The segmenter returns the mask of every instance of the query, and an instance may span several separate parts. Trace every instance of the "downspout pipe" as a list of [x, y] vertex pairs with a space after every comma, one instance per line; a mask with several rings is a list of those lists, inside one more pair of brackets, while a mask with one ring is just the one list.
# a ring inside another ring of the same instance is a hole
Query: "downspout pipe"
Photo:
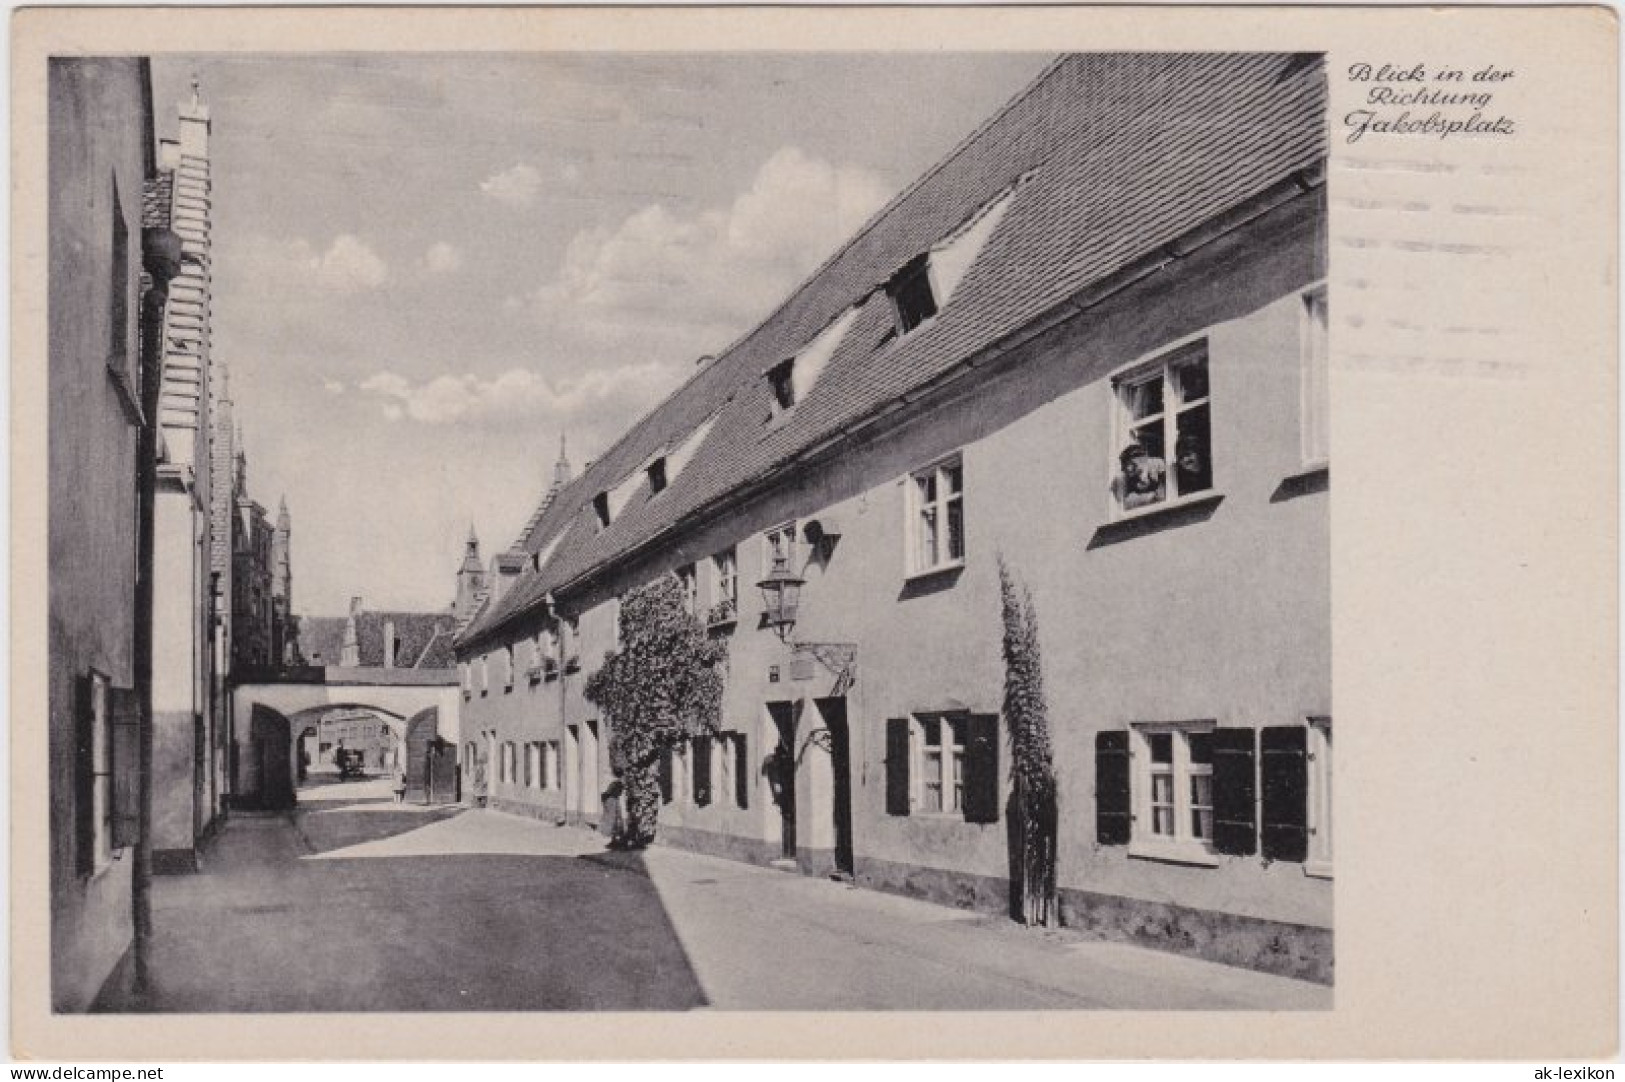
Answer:
[[139, 347], [142, 418], [137, 451], [138, 539], [138, 570], [135, 595], [134, 679], [138, 692], [138, 835], [132, 869], [132, 896], [134, 983], [137, 997], [145, 996], [150, 988], [151, 910], [154, 730], [152, 681], [154, 648], [153, 607], [155, 508], [164, 315], [171, 280], [180, 272], [183, 257], [181, 238], [171, 230], [150, 228], [142, 232], [142, 261], [151, 285], [142, 294], [140, 306]]

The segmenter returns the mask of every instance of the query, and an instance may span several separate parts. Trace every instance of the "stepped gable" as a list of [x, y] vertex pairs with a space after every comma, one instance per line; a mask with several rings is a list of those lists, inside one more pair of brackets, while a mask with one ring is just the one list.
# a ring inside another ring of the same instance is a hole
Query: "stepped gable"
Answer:
[[[1113, 54], [1063, 56], [960, 146], [890, 203], [761, 323], [634, 425], [610, 450], [558, 493], [523, 540], [528, 553], [554, 546], [544, 567], [530, 570], [458, 636], [469, 645], [531, 610], [542, 598], [625, 556], [713, 503], [841, 437], [846, 430], [957, 367], [1080, 292], [1132, 266], [1206, 223], [1285, 182], [1318, 183], [1327, 150], [1324, 65], [1295, 54]], [[1013, 192], [1006, 214], [937, 317], [898, 340], [889, 301], [879, 290], [896, 271], [953, 232], [1005, 192]], [[812, 391], [776, 426], [767, 426], [771, 391], [763, 374], [806, 347], [819, 331], [855, 304], [861, 311]], [[654, 502], [645, 482], [607, 529], [599, 529], [589, 503], [715, 414], [718, 420], [684, 473]]]

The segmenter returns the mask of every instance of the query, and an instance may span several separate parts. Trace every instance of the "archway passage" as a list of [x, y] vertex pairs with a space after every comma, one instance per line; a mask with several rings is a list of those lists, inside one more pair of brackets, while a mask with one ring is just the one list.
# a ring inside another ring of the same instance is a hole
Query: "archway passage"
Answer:
[[[449, 802], [457, 799], [458, 690], [455, 671], [326, 669], [313, 667], [239, 686], [232, 692], [234, 717], [250, 719], [248, 726], [237, 725], [233, 741], [232, 806], [272, 811], [293, 806], [296, 780], [302, 773], [304, 757], [320, 747], [307, 733], [324, 715], [344, 711], [364, 711], [374, 715], [389, 732], [389, 745], [407, 752], [386, 764], [391, 774], [397, 764], [405, 766], [408, 779], [418, 781], [416, 803]], [[409, 743], [415, 725], [422, 759], [416, 772], [412, 769]], [[440, 783], [434, 783], [438, 763]]]

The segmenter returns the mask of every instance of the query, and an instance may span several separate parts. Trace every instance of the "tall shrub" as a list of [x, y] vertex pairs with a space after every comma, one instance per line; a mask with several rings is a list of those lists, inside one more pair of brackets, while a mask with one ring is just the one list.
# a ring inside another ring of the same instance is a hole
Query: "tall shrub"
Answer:
[[659, 809], [658, 766], [661, 755], [692, 737], [718, 729], [724, 679], [725, 643], [709, 638], [704, 627], [686, 608], [684, 591], [675, 575], [665, 575], [624, 595], [619, 613], [620, 648], [607, 653], [600, 668], [587, 679], [584, 695], [603, 712], [611, 728], [609, 761], [624, 785], [627, 812], [623, 842], [634, 847], [648, 845], [655, 837]]
[[1056, 861], [1057, 855], [1058, 799], [1043, 686], [1035, 610], [1029, 589], [1019, 583], [1001, 558], [999, 562], [1005, 673], [1003, 707], [1011, 748], [1011, 831], [1013, 883], [1017, 895], [1013, 900], [1013, 916], [1030, 925], [1053, 926], [1058, 920]]

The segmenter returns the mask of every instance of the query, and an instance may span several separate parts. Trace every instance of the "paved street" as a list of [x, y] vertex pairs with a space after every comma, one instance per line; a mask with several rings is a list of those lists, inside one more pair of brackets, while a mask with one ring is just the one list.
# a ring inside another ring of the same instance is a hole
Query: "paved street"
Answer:
[[205, 853], [206, 868], [198, 875], [160, 878], [155, 886], [155, 1011], [533, 1010], [1143, 1008], [1312, 1009], [1332, 1006], [1328, 988], [1116, 944], [1087, 943], [909, 899], [659, 847], [640, 854], [608, 854], [595, 834], [495, 812], [396, 805], [383, 782], [316, 779], [290, 815], [234, 815]]

